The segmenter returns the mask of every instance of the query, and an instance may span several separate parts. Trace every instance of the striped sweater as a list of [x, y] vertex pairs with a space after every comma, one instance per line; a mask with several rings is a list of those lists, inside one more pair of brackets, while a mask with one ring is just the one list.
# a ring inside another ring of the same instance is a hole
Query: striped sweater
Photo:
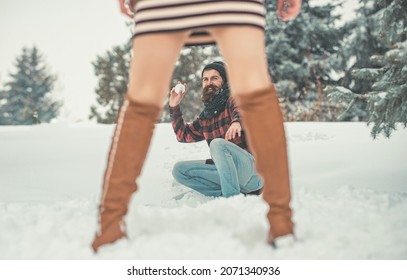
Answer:
[[266, 25], [265, 18], [266, 11], [264, 5], [264, 0], [138, 0], [135, 9], [133, 37], [147, 34], [160, 33], [165, 33], [188, 30], [192, 31], [191, 35], [186, 44], [187, 45], [214, 44], [214, 38], [207, 32], [207, 28], [219, 26], [250, 26], [263, 29]]

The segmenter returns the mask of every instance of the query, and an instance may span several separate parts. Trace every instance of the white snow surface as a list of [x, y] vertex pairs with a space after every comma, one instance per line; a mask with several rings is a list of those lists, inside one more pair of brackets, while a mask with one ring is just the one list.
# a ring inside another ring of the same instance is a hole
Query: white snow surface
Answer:
[[389, 140], [382, 137], [373, 141], [366, 123], [286, 123], [292, 179], [292, 203], [297, 241], [291, 246], [275, 250], [266, 244], [268, 225], [265, 217], [267, 208], [261, 197], [207, 198], [173, 181], [171, 171], [175, 161], [208, 158], [207, 143], [185, 144], [177, 143], [170, 124], [158, 124], [142, 175], [138, 181], [139, 191], [133, 196], [126, 219], [129, 238], [104, 247], [96, 255], [89, 249], [97, 226], [97, 208], [101, 192], [101, 184], [108, 150], [114, 126], [108, 125], [62, 123], [34, 126], [0, 127], [0, 259], [212, 259], [407, 259], [407, 129], [400, 128]]

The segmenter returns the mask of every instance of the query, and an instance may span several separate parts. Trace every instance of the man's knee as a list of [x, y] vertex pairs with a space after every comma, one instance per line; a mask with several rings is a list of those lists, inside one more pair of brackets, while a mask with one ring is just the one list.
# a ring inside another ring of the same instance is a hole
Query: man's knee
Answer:
[[184, 172], [183, 172], [185, 168], [183, 167], [185, 166], [184, 162], [178, 162], [173, 166], [172, 173], [173, 177], [178, 180], [181, 176], [184, 176]]
[[210, 144], [210, 151], [211, 155], [218, 153], [220, 151], [224, 150], [226, 141], [222, 138], [215, 138], [217, 139], [213, 139]]

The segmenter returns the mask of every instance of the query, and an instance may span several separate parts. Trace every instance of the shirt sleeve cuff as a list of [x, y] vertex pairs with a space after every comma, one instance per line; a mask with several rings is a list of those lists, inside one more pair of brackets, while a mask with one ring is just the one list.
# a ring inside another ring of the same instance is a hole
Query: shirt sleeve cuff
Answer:
[[177, 105], [173, 107], [169, 106], [169, 110], [172, 115], [173, 112], [180, 111], [180, 105]]

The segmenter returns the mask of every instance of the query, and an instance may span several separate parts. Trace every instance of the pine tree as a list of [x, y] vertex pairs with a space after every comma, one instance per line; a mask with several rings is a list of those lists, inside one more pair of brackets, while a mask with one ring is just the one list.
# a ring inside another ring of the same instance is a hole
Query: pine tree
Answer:
[[128, 74], [130, 62], [130, 54], [131, 46], [129, 42], [123, 46], [119, 46], [113, 47], [113, 49], [102, 56], [98, 56], [96, 60], [93, 64], [95, 73], [99, 80], [96, 90], [97, 100], [98, 105], [91, 105], [91, 112], [89, 118], [91, 119], [95, 118], [98, 123], [114, 123], [116, 119], [118, 111], [123, 103], [125, 95], [127, 91], [128, 79]]
[[334, 13], [341, 3], [318, 6], [311, 6], [309, 0], [304, 0], [300, 15], [294, 20], [284, 23], [279, 20], [276, 13], [276, 0], [267, 0], [266, 5], [267, 10], [266, 49], [271, 76], [278, 90], [279, 96], [283, 100], [282, 108], [285, 113], [285, 119], [290, 121], [317, 120], [325, 121], [334, 119], [337, 108], [330, 103], [323, 89], [326, 85], [337, 83], [336, 72], [342, 72], [344, 67], [338, 55], [341, 41], [347, 30], [337, 27], [337, 22], [341, 16]]
[[4, 92], [1, 88], [0, 90], [0, 124], [2, 124], [3, 109], [4, 111], [3, 107], [7, 102], [6, 95], [5, 90]]
[[[0, 81], [0, 111], [4, 102], [4, 104], [7, 102], [6, 95], [5, 91], [2, 89], [1, 80]], [[1, 117], [1, 113], [0, 115]]]
[[360, 0], [359, 7], [356, 11], [358, 16], [352, 21], [347, 23], [344, 28], [350, 33], [342, 44], [340, 54], [346, 69], [344, 74], [339, 83], [340, 87], [328, 87], [325, 91], [331, 98], [334, 103], [343, 104], [342, 112], [337, 116], [338, 120], [345, 121], [367, 121], [367, 105], [365, 101], [360, 102], [355, 100], [350, 107], [346, 102], [342, 102], [335, 98], [335, 92], [341, 92], [345, 88], [351, 88], [354, 93], [360, 94], [368, 90], [369, 84], [362, 80], [356, 79], [352, 74], [355, 69], [364, 68], [371, 68], [374, 66], [370, 59], [373, 54], [383, 54], [387, 48], [381, 43], [379, 34], [377, 32], [378, 27], [381, 23], [371, 16], [377, 13], [381, 9], [371, 0]]
[[377, 46], [375, 54], [370, 53], [369, 63], [359, 62], [359, 68], [352, 69], [351, 76], [356, 82], [346, 87], [328, 88], [331, 97], [334, 102], [342, 102], [347, 104], [347, 110], [342, 114], [345, 114], [358, 103], [364, 103], [368, 112], [367, 121], [374, 124], [371, 133], [374, 138], [383, 133], [386, 137], [390, 137], [392, 131], [396, 129], [396, 123], [402, 123], [407, 126], [407, 20], [406, 16], [407, 12], [407, 3], [403, 0], [360, 0], [363, 7], [370, 10], [366, 15], [366, 21], [370, 20], [376, 24], [361, 27], [366, 29], [371, 28], [369, 35], [371, 35], [366, 39]]
[[10, 74], [11, 78], [10, 82], [6, 83], [2, 99], [0, 105], [0, 125], [28, 125], [46, 122], [49, 122], [56, 117], [62, 104], [53, 100], [51, 94], [56, 80], [56, 76], [50, 73], [44, 61], [43, 56], [39, 53], [38, 48], [34, 47], [30, 49], [23, 48], [21, 56], [17, 57], [15, 65], [17, 69], [16, 74]]

